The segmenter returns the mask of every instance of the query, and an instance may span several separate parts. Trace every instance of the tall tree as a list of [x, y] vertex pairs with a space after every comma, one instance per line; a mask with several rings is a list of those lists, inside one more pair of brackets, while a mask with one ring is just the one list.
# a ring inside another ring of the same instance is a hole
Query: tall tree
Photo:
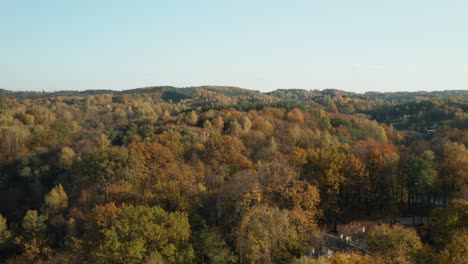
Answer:
[[299, 240], [298, 230], [294, 228], [289, 217], [288, 211], [266, 206], [256, 206], [251, 209], [244, 217], [240, 225], [237, 246], [240, 256], [240, 263], [288, 263], [298, 255], [301, 254]]
[[5, 218], [0, 214], [0, 249], [3, 248], [12, 236], [12, 232], [8, 229], [7, 223], [7, 219]]
[[46, 211], [47, 211], [52, 214], [56, 214], [59, 213], [68, 207], [68, 197], [61, 184], [60, 184], [56, 186], [50, 191], [50, 192], [45, 195], [44, 202]]
[[346, 157], [345, 153], [341, 150], [336, 148], [329, 148], [327, 149], [310, 149], [308, 153], [309, 162], [306, 167], [303, 177], [312, 184], [318, 187], [321, 198], [320, 207], [323, 211], [325, 215], [325, 220], [327, 224], [333, 222], [333, 229], [336, 230], [336, 226], [341, 209], [339, 203], [340, 194], [342, 190], [345, 179], [343, 172], [343, 168], [344, 163], [342, 162]]
[[468, 150], [465, 145], [456, 142], [446, 141], [442, 143], [442, 160], [440, 165], [439, 182], [442, 187], [443, 191], [444, 202], [446, 203], [447, 199], [454, 193], [466, 188], [468, 185]]
[[100, 229], [100, 239], [94, 242], [91, 241], [90, 249], [94, 263], [140, 263], [144, 262], [181, 263], [191, 263], [194, 257], [194, 253], [192, 248], [188, 241], [190, 234], [190, 228], [187, 215], [183, 213], [168, 213], [159, 207], [139, 206], [124, 206], [104, 227]]

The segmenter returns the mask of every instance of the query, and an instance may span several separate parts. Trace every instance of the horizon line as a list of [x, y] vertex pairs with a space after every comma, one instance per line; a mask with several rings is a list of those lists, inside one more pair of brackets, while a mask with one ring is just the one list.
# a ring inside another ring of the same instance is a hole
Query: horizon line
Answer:
[[265, 91], [261, 91], [257, 89], [248, 88], [236, 86], [228, 85], [214, 85], [210, 84], [210, 85], [179, 86], [167, 85], [156, 85], [139, 87], [120, 89], [105, 88], [101, 89], [61, 89], [53, 90], [55, 89], [47, 90], [42, 89], [40, 90], [30, 90], [24, 89], [16, 90], [0, 87], [0, 91], [1, 90], [17, 93], [27, 92], [36, 93], [47, 93], [70, 92], [77, 92], [98, 91], [119, 92], [130, 91], [139, 89], [162, 88], [166, 87], [179, 89], [194, 88], [214, 87], [233, 88], [242, 89], [251, 91], [255, 91], [261, 93], [268, 93], [280, 90], [292, 90], [315, 91], [336, 90], [344, 92], [357, 94], [374, 93], [412, 93], [425, 92], [430, 93], [434, 92], [455, 91], [468, 91], [468, 89], [455, 89], [447, 88], [449, 89], [431, 90], [418, 90], [408, 91], [402, 90], [388, 91], [368, 90], [356, 92], [357, 91], [351, 91], [339, 88], [328, 87], [326, 88], [319, 88], [311, 89], [295, 87], [283, 88], [278, 88], [270, 90]]

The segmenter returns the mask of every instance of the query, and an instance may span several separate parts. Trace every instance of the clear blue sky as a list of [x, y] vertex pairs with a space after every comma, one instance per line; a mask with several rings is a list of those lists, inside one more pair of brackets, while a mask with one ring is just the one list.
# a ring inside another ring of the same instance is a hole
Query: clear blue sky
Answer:
[[468, 0], [342, 0], [264, 1], [248, 0], [226, 1], [221, 0], [203, 1], [154, 0], [150, 1], [58, 0], [0, 0], [0, 88], [15, 90], [48, 90], [125, 89], [157, 85], [189, 86], [208, 85], [229, 85], [265, 91], [281, 88], [296, 88], [313, 89], [336, 88], [351, 91], [382, 91], [468, 89]]

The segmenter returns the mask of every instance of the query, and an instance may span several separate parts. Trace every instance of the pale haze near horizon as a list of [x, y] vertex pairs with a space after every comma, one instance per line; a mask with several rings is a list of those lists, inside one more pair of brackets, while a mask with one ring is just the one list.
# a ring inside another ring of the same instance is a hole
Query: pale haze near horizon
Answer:
[[12, 90], [74, 90], [107, 89], [119, 90], [150, 86], [168, 85], [180, 87], [207, 85], [228, 85], [263, 91], [288, 88], [317, 89], [333, 88], [356, 92], [373, 91], [426, 91], [456, 89], [468, 90], [468, 21], [468, 1], [461, 0], [431, 1], [332, 1], [93, 1], [0, 1], [0, 88]]

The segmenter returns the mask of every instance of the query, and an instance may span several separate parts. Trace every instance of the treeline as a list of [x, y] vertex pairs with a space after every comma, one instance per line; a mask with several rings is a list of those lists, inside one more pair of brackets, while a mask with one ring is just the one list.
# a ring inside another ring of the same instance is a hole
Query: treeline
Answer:
[[[463, 199], [468, 179], [468, 135], [466, 128], [468, 98], [447, 96], [400, 103], [334, 90], [319, 91], [281, 90], [267, 94], [237, 88], [209, 87], [178, 89], [166, 87], [119, 92], [83, 93], [42, 97], [5, 96], [0, 99], [0, 257], [7, 263], [329, 263], [455, 263], [466, 258], [467, 201]], [[311, 249], [320, 250], [323, 230], [336, 231], [338, 224], [346, 224], [343, 230], [359, 240], [360, 246], [372, 254], [341, 253], [329, 258], [310, 257]], [[430, 236], [421, 237], [412, 229], [396, 225], [374, 225], [365, 234], [356, 220], [391, 218], [410, 215], [429, 216]], [[405, 115], [415, 118], [414, 126], [398, 127], [392, 122]], [[431, 126], [431, 133], [417, 124]]]

